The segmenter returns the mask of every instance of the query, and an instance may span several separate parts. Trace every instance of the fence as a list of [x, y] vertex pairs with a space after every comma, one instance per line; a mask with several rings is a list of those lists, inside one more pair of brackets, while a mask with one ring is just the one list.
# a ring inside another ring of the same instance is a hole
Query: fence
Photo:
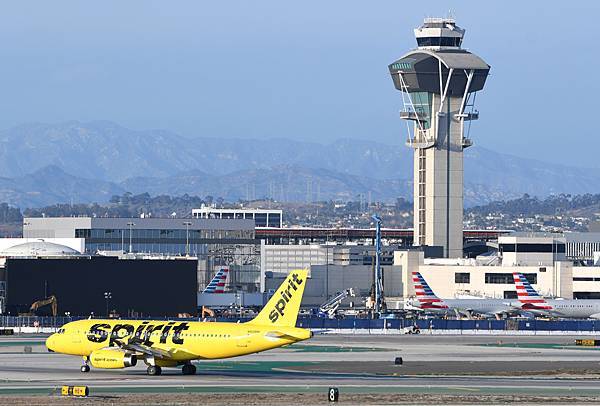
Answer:
[[[313, 318], [299, 318], [297, 323], [298, 327], [316, 330], [399, 330], [408, 327], [415, 326], [422, 330], [458, 330], [481, 331], [551, 331], [600, 332], [600, 320], [538, 320], [532, 319], [518, 320], [514, 319], [502, 320], [457, 320], [435, 319], [380, 319], [376, 320], [351, 318], [342, 319]], [[0, 316], [0, 327], [50, 327], [57, 328], [68, 322], [86, 318], [84, 317], [56, 317]], [[215, 321], [244, 322], [250, 320], [246, 318], [219, 318]], [[177, 319], [183, 321], [192, 321], [197, 319], [187, 318], [189, 319]], [[165, 318], [158, 318], [158, 320], [168, 320]]]
[[360, 319], [326, 319], [304, 318], [298, 320], [298, 327], [314, 329], [369, 330], [380, 330], [384, 329], [397, 330], [416, 325], [421, 330], [463, 330], [486, 331], [578, 331], [600, 332], [600, 320], [564, 320], [554, 321], [530, 319], [526, 320], [457, 320], [435, 319], [382, 319], [378, 320]]

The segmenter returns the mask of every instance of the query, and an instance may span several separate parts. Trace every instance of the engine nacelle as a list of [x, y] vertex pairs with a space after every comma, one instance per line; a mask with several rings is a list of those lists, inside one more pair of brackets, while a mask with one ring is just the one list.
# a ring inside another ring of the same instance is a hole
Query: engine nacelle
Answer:
[[118, 350], [101, 349], [94, 351], [90, 354], [90, 361], [92, 365], [97, 368], [108, 369], [115, 369], [135, 366], [137, 363], [137, 357], [133, 354]]

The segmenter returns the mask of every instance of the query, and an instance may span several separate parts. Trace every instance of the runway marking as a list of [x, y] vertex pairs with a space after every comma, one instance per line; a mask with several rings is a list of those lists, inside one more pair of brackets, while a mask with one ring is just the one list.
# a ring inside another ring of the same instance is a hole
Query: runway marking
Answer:
[[480, 389], [475, 388], [461, 387], [448, 387], [453, 389], [467, 391], [480, 392]]
[[600, 347], [593, 347], [577, 346], [573, 344], [544, 343], [543, 343], [484, 343], [480, 344], [466, 344], [472, 346], [488, 347], [503, 348], [512, 348], [535, 349], [546, 349], [569, 350], [583, 350], [600, 351]]
[[293, 344], [282, 348], [293, 350], [295, 352], [311, 352], [315, 353], [326, 352], [331, 352], [335, 353], [344, 352], [384, 352], [395, 351], [392, 349], [376, 347], [352, 346], [344, 346], [324, 345], [302, 344]]

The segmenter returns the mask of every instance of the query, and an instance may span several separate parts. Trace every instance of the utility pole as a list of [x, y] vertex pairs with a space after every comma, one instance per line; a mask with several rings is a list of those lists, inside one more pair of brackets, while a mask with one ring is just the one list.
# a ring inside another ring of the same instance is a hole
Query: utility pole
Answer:
[[375, 274], [374, 280], [375, 284], [374, 295], [374, 312], [373, 317], [380, 318], [384, 305], [383, 290], [383, 286], [381, 264], [381, 253], [382, 249], [381, 236], [381, 225], [382, 219], [376, 214], [372, 216], [372, 217], [375, 222], [376, 226], [375, 251], [376, 251]]
[[189, 236], [189, 226], [193, 225], [192, 224], [191, 222], [187, 221], [183, 223], [186, 227], [186, 257], [189, 257], [190, 253]]
[[127, 224], [129, 227], [129, 253], [132, 253], [132, 227], [136, 224], [132, 222], [128, 222]]
[[106, 317], [109, 318], [109, 300], [112, 299], [112, 292], [104, 292], [104, 296], [106, 304]]

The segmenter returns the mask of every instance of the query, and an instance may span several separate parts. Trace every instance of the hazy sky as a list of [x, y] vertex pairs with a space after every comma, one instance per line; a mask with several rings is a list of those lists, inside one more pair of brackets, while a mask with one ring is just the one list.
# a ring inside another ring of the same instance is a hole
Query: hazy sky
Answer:
[[471, 134], [477, 144], [503, 152], [578, 165], [599, 167], [600, 142], [595, 117], [600, 115], [598, 70], [600, 46], [598, 24], [600, 1], [561, 2], [562, 8], [547, 2], [509, 1], [495, 2], [473, 1], [435, 2], [379, 1], [207, 1], [22, 1], [0, 4], [0, 128], [9, 127], [23, 122], [108, 119], [137, 129], [166, 128], [187, 136], [246, 137], [287, 137], [316, 141], [330, 141], [344, 136], [398, 144], [406, 139], [405, 126], [397, 115], [402, 101], [389, 76], [386, 66], [415, 45], [413, 30], [427, 16], [446, 15], [450, 9], [460, 25], [467, 30], [464, 46], [481, 56], [493, 67], [485, 89], [477, 97], [480, 120], [474, 123]]

